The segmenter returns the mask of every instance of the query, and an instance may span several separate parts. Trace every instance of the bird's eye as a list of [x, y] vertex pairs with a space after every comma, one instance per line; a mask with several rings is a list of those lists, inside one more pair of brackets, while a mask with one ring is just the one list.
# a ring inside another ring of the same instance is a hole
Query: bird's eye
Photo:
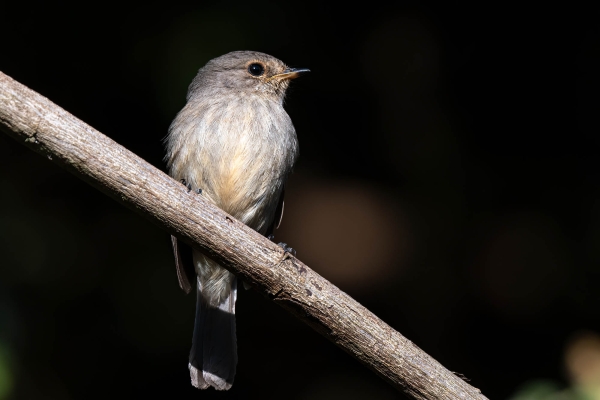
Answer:
[[249, 73], [254, 76], [260, 76], [264, 74], [264, 68], [261, 64], [255, 63], [249, 65], [248, 70]]

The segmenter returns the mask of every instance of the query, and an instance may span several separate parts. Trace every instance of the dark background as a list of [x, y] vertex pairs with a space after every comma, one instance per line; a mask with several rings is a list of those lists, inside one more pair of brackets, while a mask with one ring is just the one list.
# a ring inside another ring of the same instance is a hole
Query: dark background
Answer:
[[[212, 58], [236, 49], [270, 52], [291, 66], [311, 68], [312, 74], [293, 83], [285, 104], [299, 135], [301, 156], [288, 186], [285, 218], [277, 237], [297, 249], [299, 257], [450, 369], [466, 376], [491, 399], [506, 398], [540, 378], [563, 388], [578, 383], [565, 359], [565, 350], [583, 334], [593, 338], [600, 330], [600, 170], [597, 158], [599, 136], [598, 109], [599, 29], [592, 11], [574, 8], [437, 5], [417, 2], [344, 4], [330, 5], [294, 1], [280, 2], [233, 1], [185, 5], [169, 2], [128, 7], [86, 3], [76, 6], [55, 2], [2, 5], [0, 70], [42, 94], [164, 171], [162, 140], [172, 119], [184, 103], [187, 88], [198, 68]], [[187, 366], [196, 300], [178, 289], [168, 234], [5, 135], [0, 137], [0, 399], [198, 398], [389, 399], [399, 395], [382, 380], [287, 313], [252, 290], [240, 293], [237, 306], [239, 361], [235, 384], [229, 393], [200, 392], [190, 386]]]

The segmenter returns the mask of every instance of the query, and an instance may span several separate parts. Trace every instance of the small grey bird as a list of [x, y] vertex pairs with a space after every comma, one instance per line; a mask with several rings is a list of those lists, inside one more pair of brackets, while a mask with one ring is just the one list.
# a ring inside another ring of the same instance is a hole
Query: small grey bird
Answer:
[[[263, 53], [248, 51], [235, 51], [211, 60], [200, 70], [189, 87], [186, 104], [171, 124], [166, 141], [167, 152], [166, 159], [170, 175], [179, 180], [234, 217], [269, 238], [280, 222], [283, 211], [284, 185], [298, 155], [297, 137], [291, 120], [282, 105], [290, 80], [310, 70], [289, 68], [282, 61]], [[186, 293], [190, 292], [193, 280], [197, 279], [197, 309], [189, 365], [192, 384], [201, 390], [212, 386], [218, 390], [228, 390], [233, 382], [237, 361], [237, 350], [235, 332], [235, 309], [237, 283], [234, 275], [200, 252], [194, 251], [173, 237], [172, 241], [174, 250], [179, 284]]]

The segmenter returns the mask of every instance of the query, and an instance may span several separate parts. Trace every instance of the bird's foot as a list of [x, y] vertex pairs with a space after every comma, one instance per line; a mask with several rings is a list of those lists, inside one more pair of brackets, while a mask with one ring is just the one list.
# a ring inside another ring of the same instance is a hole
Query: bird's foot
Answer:
[[[181, 179], [180, 181], [183, 185], [187, 187], [189, 193], [191, 190], [192, 186], [185, 180], [187, 179]], [[194, 191], [198, 194], [202, 194], [202, 189], [199, 188]]]
[[288, 253], [294, 256], [296, 256], [296, 250], [291, 247], [290, 247], [285, 243], [281, 242], [277, 244], [283, 249], [285, 253]]
[[[281, 242], [277, 244], [280, 247], [284, 250], [284, 254], [287, 253], [292, 254], [290, 255], [296, 256], [296, 250], [289, 246], [285, 243], [283, 242]], [[270, 240], [273, 241], [274, 241], [275, 236], [272, 234], [271, 234], [266, 237]]]
[[189, 193], [191, 190], [191, 184], [187, 183], [186, 179], [181, 179], [180, 181], [188, 190]]

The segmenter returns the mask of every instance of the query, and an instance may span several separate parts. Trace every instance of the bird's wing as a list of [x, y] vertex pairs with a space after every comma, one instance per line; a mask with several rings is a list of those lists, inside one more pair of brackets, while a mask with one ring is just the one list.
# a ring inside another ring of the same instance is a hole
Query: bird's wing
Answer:
[[283, 217], [284, 207], [284, 198], [285, 188], [283, 188], [281, 193], [279, 199], [277, 207], [274, 216], [273, 222], [271, 226], [269, 228], [266, 233], [266, 237], [268, 237], [272, 235], [274, 230], [279, 228], [280, 225]]
[[187, 294], [189, 294], [192, 288], [192, 284], [196, 279], [196, 272], [193, 264], [192, 249], [187, 245], [177, 240], [176, 236], [171, 236], [171, 239], [173, 248], [178, 279], [181, 289]]

